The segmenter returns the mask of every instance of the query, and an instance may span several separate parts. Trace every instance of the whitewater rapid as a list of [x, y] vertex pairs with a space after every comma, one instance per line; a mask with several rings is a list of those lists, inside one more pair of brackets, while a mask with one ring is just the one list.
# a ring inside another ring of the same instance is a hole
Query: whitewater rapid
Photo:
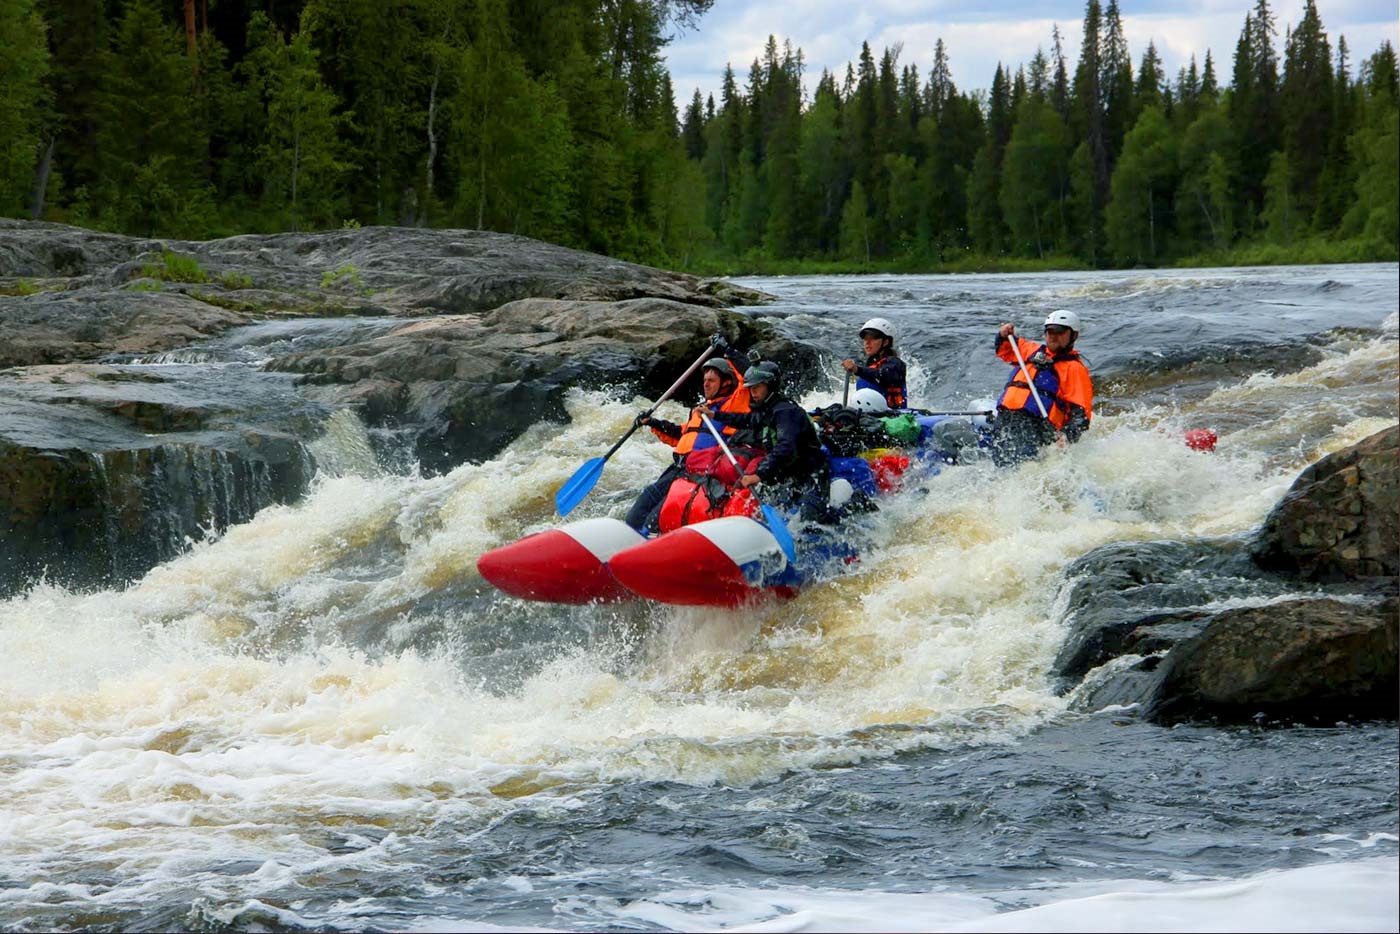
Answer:
[[[568, 424], [539, 423], [492, 460], [433, 477], [389, 473], [374, 463], [363, 425], [342, 412], [313, 445], [322, 472], [299, 504], [270, 507], [119, 590], [83, 594], [43, 583], [0, 604], [0, 776], [0, 927], [100, 927], [103, 919], [186, 918], [147, 913], [169, 897], [239, 927], [257, 921], [226, 906], [290, 904], [301, 893], [438, 867], [441, 836], [467, 849], [525, 811], [566, 825], [583, 800], [618, 787], [758, 788], [798, 772], [895, 769], [905, 756], [1029, 742], [1068, 708], [1045, 678], [1063, 636], [1060, 573], [1075, 558], [1109, 541], [1243, 535], [1259, 524], [1305, 464], [1396, 422], [1397, 350], [1393, 311], [1377, 331], [1337, 333], [1320, 342], [1317, 361], [1280, 374], [1261, 367], [1176, 396], [1158, 392], [1162, 374], [1110, 373], [1100, 385], [1120, 388], [1082, 443], [1006, 473], [985, 465], [946, 470], [883, 508], [858, 568], [787, 603], [736, 612], [627, 605], [566, 610], [502, 599], [478, 578], [473, 563], [482, 552], [553, 524], [552, 494], [584, 460], [611, 445], [648, 401], [608, 389], [570, 395]], [[1358, 887], [1371, 900], [1394, 884], [1394, 841], [1364, 870], [1303, 869], [1296, 879], [1269, 876], [1222, 894], [1197, 880], [1183, 896], [1179, 880], [1140, 891], [1105, 881], [1113, 906], [1072, 885], [1052, 897], [1074, 907], [1030, 909], [994, 918], [1009, 902], [979, 893], [868, 895], [788, 888], [782, 898], [705, 886], [685, 896], [656, 894], [607, 920], [650, 927], [764, 930], [842, 929], [965, 929], [1133, 930], [1123, 904], [1172, 904], [1171, 928], [1209, 927], [1205, 905], [1224, 901], [1227, 920], [1317, 930], [1323, 916], [1264, 910], [1293, 888]], [[578, 515], [619, 515], [669, 460], [667, 448], [641, 436], [617, 452]], [[471, 929], [456, 907], [435, 922], [420, 893], [400, 919], [415, 930]], [[1367, 902], [1336, 929], [1373, 930], [1394, 918]], [[1180, 435], [1198, 425], [1220, 433], [1215, 455], [1188, 450]], [[912, 351], [915, 393], [933, 394], [939, 367]], [[801, 401], [811, 408], [840, 396], [834, 373]], [[291, 917], [312, 926], [334, 916], [322, 910]], [[706, 899], [707, 914], [682, 907]]]

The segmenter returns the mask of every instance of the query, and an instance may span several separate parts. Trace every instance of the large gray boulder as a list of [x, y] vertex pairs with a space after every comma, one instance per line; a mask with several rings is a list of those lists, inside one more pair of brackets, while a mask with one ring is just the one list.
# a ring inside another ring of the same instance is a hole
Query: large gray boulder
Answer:
[[1080, 558], [1066, 570], [1067, 635], [1051, 671], [1060, 691], [1071, 691], [1075, 709], [1096, 710], [1108, 705], [1139, 705], [1146, 717], [1166, 723], [1194, 717], [1244, 721], [1257, 716], [1303, 720], [1396, 716], [1396, 634], [1395, 519], [1400, 503], [1395, 477], [1396, 429], [1390, 429], [1306, 468], [1256, 536], [1191, 542], [1125, 542], [1106, 545]]
[[[713, 334], [724, 333], [737, 346], [756, 349], [800, 372], [816, 364], [816, 350], [783, 339], [764, 322], [722, 310], [661, 299], [635, 299], [616, 302], [527, 299], [510, 303], [483, 315], [444, 316], [412, 323], [357, 343], [279, 357], [267, 366], [274, 371], [300, 374], [300, 384], [307, 397], [330, 404], [353, 406], [370, 425], [406, 428], [411, 432], [414, 456], [424, 469], [438, 472], [466, 461], [487, 459], [540, 419], [566, 420], [564, 398], [571, 388], [627, 384], [647, 394], [659, 394], [704, 350]], [[699, 385], [698, 376], [683, 392], [693, 396]]]
[[1239, 720], [1256, 716], [1330, 722], [1338, 717], [1395, 718], [1400, 706], [1400, 680], [1397, 676], [1397, 660], [1400, 656], [1400, 608], [1394, 594], [1376, 603], [1330, 599], [1301, 599], [1265, 606], [1227, 611], [1216, 615], [1202, 632], [1172, 649], [1162, 666], [1162, 676], [1146, 703], [1145, 715], [1162, 723], [1203, 716]]
[[1366, 576], [1395, 576], [1400, 573], [1400, 425], [1374, 435], [1351, 447], [1328, 456], [1304, 470], [1265, 521], [1253, 550], [1260, 567], [1298, 575], [1310, 580], [1337, 581]]

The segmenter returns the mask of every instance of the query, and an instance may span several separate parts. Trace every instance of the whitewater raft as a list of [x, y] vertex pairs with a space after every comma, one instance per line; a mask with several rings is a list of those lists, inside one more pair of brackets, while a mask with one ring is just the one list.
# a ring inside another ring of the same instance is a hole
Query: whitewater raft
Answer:
[[[481, 555], [476, 566], [486, 581], [506, 594], [526, 600], [579, 605], [639, 598], [674, 605], [734, 607], [768, 599], [789, 599], [810, 583], [830, 577], [859, 559], [863, 536], [854, 520], [835, 526], [796, 522], [787, 527], [795, 542], [795, 561], [790, 561], [760, 515], [725, 515], [696, 521], [648, 538], [615, 517], [592, 517], [536, 533]], [[939, 416], [919, 416], [920, 439], [907, 449], [874, 449], [850, 456], [831, 456], [833, 502], [856, 495], [881, 496], [902, 488], [906, 473], [926, 476], [957, 460], [938, 427], [944, 425], [985, 440], [982, 424]]]

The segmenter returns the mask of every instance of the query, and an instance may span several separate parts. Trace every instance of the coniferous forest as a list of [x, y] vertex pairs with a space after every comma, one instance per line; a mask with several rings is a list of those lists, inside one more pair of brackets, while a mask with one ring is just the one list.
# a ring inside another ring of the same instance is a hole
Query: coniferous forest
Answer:
[[1266, 0], [1244, 11], [1237, 45], [1167, 75], [1153, 44], [1135, 54], [1126, 44], [1118, 1], [1086, 3], [1078, 61], [1066, 61], [1058, 26], [1031, 61], [1001, 64], [990, 89], [961, 90], [941, 39], [932, 49], [860, 48], [842, 74], [806, 75], [802, 51], [772, 39], [743, 77], [725, 65], [719, 99], [695, 94], [680, 109], [661, 56], [669, 36], [700, 25], [711, 0], [4, 0], [0, 13], [0, 215], [48, 219], [137, 235], [203, 238], [239, 233], [381, 224], [476, 228], [517, 233], [652, 264], [708, 271], [822, 268], [948, 269], [1396, 259], [1400, 235], [1400, 147], [1396, 53], [1389, 41], [1354, 58], [1343, 37], [1330, 37], [1312, 0], [1297, 23], [1279, 24]]

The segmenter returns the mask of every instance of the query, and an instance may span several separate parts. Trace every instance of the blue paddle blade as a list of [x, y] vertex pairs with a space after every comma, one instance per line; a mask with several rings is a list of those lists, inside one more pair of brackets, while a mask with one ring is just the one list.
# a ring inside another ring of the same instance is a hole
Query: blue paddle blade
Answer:
[[560, 517], [565, 516], [581, 502], [596, 484], [601, 475], [606, 461], [606, 457], [595, 457], [582, 465], [561, 487], [555, 494], [556, 511]]
[[773, 506], [763, 505], [761, 511], [766, 520], [769, 531], [773, 535], [789, 564], [795, 566], [796, 562], [795, 543], [782, 517]]

